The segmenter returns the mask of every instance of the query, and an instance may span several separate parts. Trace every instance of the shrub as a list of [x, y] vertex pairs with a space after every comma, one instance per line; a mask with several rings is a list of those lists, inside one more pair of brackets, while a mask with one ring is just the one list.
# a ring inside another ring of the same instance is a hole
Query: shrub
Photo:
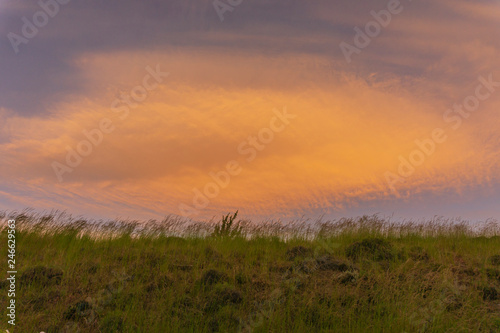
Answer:
[[495, 266], [500, 266], [500, 255], [494, 255], [489, 258], [490, 263]]
[[498, 299], [499, 298], [499, 294], [496, 288], [494, 287], [484, 287], [483, 286], [482, 291], [483, 300], [488, 301], [493, 301]]
[[225, 273], [217, 271], [218, 270], [211, 269], [204, 273], [201, 279], [201, 283], [205, 285], [210, 285], [218, 283], [223, 281], [227, 281], [229, 277]]
[[67, 309], [63, 315], [64, 319], [69, 320], [75, 320], [79, 319], [88, 315], [88, 310], [92, 309], [91, 308], [91, 305], [86, 301], [81, 301]]
[[353, 260], [363, 257], [369, 259], [377, 261], [387, 260], [391, 260], [395, 257], [392, 252], [392, 246], [389, 242], [384, 239], [378, 238], [368, 238], [358, 242], [353, 243], [347, 247], [345, 251], [347, 256]]
[[418, 246], [415, 246], [410, 249], [409, 255], [413, 260], [418, 261], [426, 261], [430, 258], [427, 252], [423, 248]]
[[293, 260], [298, 257], [303, 257], [308, 255], [312, 255], [312, 250], [308, 248], [306, 248], [302, 246], [296, 246], [292, 248], [291, 248], [286, 251], [286, 256], [288, 260]]
[[239, 222], [234, 223], [237, 216], [238, 212], [237, 210], [232, 216], [229, 212], [226, 216], [222, 216], [221, 222], [215, 226], [215, 230], [212, 234], [213, 237], [226, 237], [233, 238], [241, 235], [242, 231], [242, 227]]
[[316, 261], [320, 270], [327, 270], [343, 272], [353, 269], [352, 265], [344, 261], [335, 258], [331, 256], [326, 255], [319, 258]]
[[229, 286], [217, 286], [214, 291], [209, 294], [204, 309], [207, 312], [214, 312], [218, 311], [222, 307], [229, 305], [234, 305], [239, 304], [243, 301], [243, 297], [240, 291]]
[[63, 271], [59, 269], [51, 268], [47, 268], [43, 266], [38, 266], [26, 269], [20, 276], [20, 281], [22, 285], [35, 285], [43, 287], [60, 284], [63, 276]]

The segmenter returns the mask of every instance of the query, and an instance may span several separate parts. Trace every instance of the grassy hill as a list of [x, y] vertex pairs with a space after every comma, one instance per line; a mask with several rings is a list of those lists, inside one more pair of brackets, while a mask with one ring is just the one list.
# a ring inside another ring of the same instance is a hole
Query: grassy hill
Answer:
[[[466, 223], [440, 220], [423, 223], [397, 224], [375, 216], [329, 222], [285, 224], [272, 222], [256, 225], [228, 215], [220, 223], [183, 225], [179, 220], [169, 219], [162, 222], [91, 222], [59, 214], [43, 215], [19, 213], [10, 217], [16, 219], [16, 326], [7, 325], [6, 316], [8, 281], [0, 283], [2, 320], [0, 329], [12, 332], [310, 332], [500, 332], [500, 227], [498, 223], [483, 224], [477, 231]], [[2, 221], [1, 243], [3, 247], [2, 268], [7, 271], [7, 215]]]

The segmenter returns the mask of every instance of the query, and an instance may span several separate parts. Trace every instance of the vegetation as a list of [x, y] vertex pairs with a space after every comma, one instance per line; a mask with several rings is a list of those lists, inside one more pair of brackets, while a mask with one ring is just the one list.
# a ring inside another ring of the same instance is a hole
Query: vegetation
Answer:
[[[9, 217], [16, 219], [17, 319], [15, 329], [2, 320], [0, 329], [12, 332], [346, 332], [500, 332], [500, 225], [493, 220], [476, 228], [462, 221], [436, 220], [422, 223], [408, 222], [400, 224], [374, 216], [323, 222], [301, 221], [285, 224], [278, 221], [254, 224], [248, 221], [236, 221], [236, 214], [224, 216], [220, 222], [195, 223], [172, 218], [141, 223], [134, 221], [87, 221], [62, 214], [41, 215], [25, 212], [2, 214], [2, 228]], [[6, 315], [8, 284], [3, 281], [0, 285], [0, 305]], [[7, 233], [2, 229], [1, 244], [6, 244]], [[7, 272], [7, 255], [0, 261]]]
[[242, 226], [240, 226], [238, 222], [235, 222], [238, 212], [237, 210], [233, 215], [228, 214], [225, 216], [223, 216], [221, 222], [215, 226], [214, 231], [212, 235], [214, 237], [230, 237], [232, 238], [240, 236], [242, 232]]

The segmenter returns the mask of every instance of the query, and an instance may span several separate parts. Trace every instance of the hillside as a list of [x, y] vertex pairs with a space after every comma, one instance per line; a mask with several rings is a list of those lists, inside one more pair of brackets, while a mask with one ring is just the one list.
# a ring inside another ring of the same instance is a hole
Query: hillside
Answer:
[[[3, 320], [1, 329], [13, 332], [348, 332], [500, 332], [500, 227], [495, 221], [475, 230], [464, 222], [442, 221], [399, 224], [383, 220], [375, 216], [304, 225], [283, 225], [278, 222], [256, 225], [227, 216], [218, 224], [193, 224], [185, 235], [173, 236], [173, 223], [110, 223], [79, 220], [65, 220], [56, 214], [49, 216], [20, 213], [10, 218], [16, 219], [16, 324], [14, 328]], [[2, 310], [6, 312], [9, 281], [4, 281], [0, 286]], [[6, 253], [7, 217], [3, 217], [1, 239]], [[7, 271], [6, 255], [2, 259], [2, 268]]]

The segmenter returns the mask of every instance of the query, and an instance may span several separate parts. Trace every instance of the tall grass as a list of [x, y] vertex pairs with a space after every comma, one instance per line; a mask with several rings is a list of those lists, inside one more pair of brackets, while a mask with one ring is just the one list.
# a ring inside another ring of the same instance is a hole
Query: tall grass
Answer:
[[126, 235], [133, 237], [167, 237], [172, 236], [188, 238], [200, 238], [232, 232], [244, 238], [250, 239], [257, 237], [277, 237], [284, 240], [293, 239], [312, 240], [316, 238], [339, 237], [388, 237], [392, 238], [409, 237], [485, 237], [500, 236], [500, 222], [494, 219], [473, 223], [459, 218], [449, 219], [437, 217], [429, 221], [415, 221], [411, 220], [393, 221], [389, 218], [383, 218], [377, 215], [335, 219], [326, 221], [320, 219], [313, 221], [306, 219], [299, 219], [284, 223], [280, 220], [271, 220], [254, 222], [247, 220], [236, 221], [237, 213], [223, 216], [221, 221], [196, 221], [178, 216], [170, 215], [161, 220], [153, 220], [142, 221], [125, 219], [107, 220], [98, 220], [86, 219], [80, 216], [74, 216], [63, 211], [53, 211], [49, 213], [39, 213], [28, 210], [20, 212], [16, 211], [9, 212], [5, 211], [0, 212], [1, 230], [5, 228], [7, 219], [15, 219], [18, 231], [33, 232], [52, 235], [60, 233], [82, 235], [98, 238], [111, 238]]
[[[374, 215], [325, 221], [298, 220], [285, 223], [279, 220], [259, 222], [237, 220], [235, 215], [225, 215], [222, 220], [199, 222], [171, 216], [159, 221], [110, 220], [89, 220], [62, 212], [41, 213], [24, 211], [0, 213], [2, 245], [6, 237], [5, 226], [9, 217], [16, 220], [17, 267], [18, 271], [17, 312], [18, 323], [14, 329], [4, 326], [12, 332], [240, 332], [500, 332], [500, 224], [494, 220], [473, 224], [463, 220], [438, 218], [428, 221], [394, 221]], [[6, 295], [6, 283], [0, 283], [0, 294]], [[1, 296], [0, 305], [5, 310], [7, 297]], [[0, 261], [6, 272], [6, 254]]]

